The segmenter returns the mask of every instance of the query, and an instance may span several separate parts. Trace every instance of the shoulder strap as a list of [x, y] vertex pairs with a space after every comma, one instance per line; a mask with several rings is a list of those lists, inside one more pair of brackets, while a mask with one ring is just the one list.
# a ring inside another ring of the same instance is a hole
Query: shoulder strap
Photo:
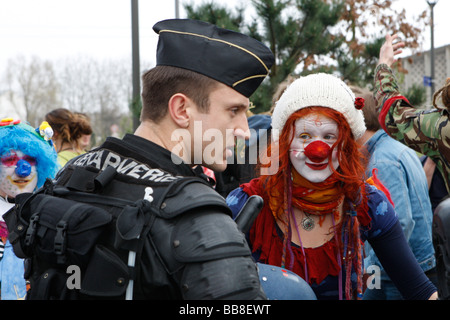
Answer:
[[184, 212], [197, 208], [205, 206], [214, 206], [220, 208], [220, 210], [231, 216], [231, 211], [227, 205], [225, 199], [204, 181], [197, 177], [185, 177], [173, 182], [167, 189], [163, 197], [157, 200], [155, 204], [160, 210], [163, 218], [169, 219], [177, 216]]

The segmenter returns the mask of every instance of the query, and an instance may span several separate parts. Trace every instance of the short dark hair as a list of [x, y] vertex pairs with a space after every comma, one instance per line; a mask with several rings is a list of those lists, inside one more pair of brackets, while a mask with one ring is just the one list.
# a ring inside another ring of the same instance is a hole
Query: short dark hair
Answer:
[[375, 132], [382, 128], [378, 120], [378, 115], [379, 115], [376, 108], [376, 102], [374, 97], [372, 93], [365, 93], [360, 96], [365, 99], [365, 104], [362, 110], [364, 115], [365, 122], [367, 130], [373, 131]]
[[196, 103], [200, 111], [207, 113], [209, 110], [209, 96], [211, 91], [218, 85], [217, 81], [195, 72], [185, 69], [169, 66], [156, 66], [142, 75], [142, 101], [143, 105], [141, 115], [141, 121], [146, 120], [150, 120], [157, 123], [167, 114], [167, 106], [170, 99], [175, 93], [183, 93]]

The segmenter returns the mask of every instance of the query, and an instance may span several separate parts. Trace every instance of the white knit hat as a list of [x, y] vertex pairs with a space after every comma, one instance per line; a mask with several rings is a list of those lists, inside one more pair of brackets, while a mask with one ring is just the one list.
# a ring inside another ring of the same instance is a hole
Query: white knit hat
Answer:
[[299, 78], [292, 83], [285, 91], [277, 102], [272, 115], [272, 129], [278, 129], [280, 133], [289, 117], [295, 112], [303, 108], [311, 106], [319, 106], [331, 108], [343, 114], [351, 129], [355, 139], [361, 138], [366, 129], [363, 112], [355, 107], [355, 95], [347, 85], [337, 77], [330, 74], [318, 73]]

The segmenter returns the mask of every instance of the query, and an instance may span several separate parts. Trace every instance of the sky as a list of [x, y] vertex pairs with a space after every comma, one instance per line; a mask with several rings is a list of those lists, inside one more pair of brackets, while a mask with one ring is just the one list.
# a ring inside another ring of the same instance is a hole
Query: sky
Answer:
[[[44, 59], [52, 60], [79, 55], [83, 55], [101, 59], [118, 59], [131, 57], [131, 0], [0, 0], [0, 76], [4, 70], [8, 60], [19, 55], [31, 56], [35, 55]], [[175, 0], [139, 0], [139, 15], [140, 55], [141, 61], [149, 61], [149, 68], [154, 66], [156, 46], [158, 37], [152, 30], [152, 26], [158, 21], [175, 17]], [[450, 44], [448, 11], [450, 13], [450, 0], [439, 0], [435, 7], [435, 47]], [[425, 0], [397, 0], [396, 7], [406, 6], [408, 18], [416, 15], [429, 8]], [[214, 0], [232, 7], [238, 4], [249, 5], [251, 0]], [[183, 7], [184, 2], [199, 4], [205, 0], [179, 0], [180, 14], [181, 19], [186, 17]], [[429, 50], [430, 44], [430, 33], [428, 27], [425, 37], [424, 49]]]

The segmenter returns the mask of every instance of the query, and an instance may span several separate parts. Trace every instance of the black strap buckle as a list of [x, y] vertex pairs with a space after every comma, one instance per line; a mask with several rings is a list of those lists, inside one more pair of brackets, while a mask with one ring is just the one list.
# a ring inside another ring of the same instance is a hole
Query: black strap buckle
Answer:
[[57, 256], [58, 256], [57, 261], [59, 263], [64, 263], [64, 255], [66, 248], [66, 238], [67, 222], [62, 220], [57, 223], [56, 228], [56, 235], [54, 241], [54, 251]]
[[25, 245], [27, 246], [31, 246], [34, 240], [34, 239], [36, 232], [37, 224], [39, 220], [39, 215], [38, 213], [34, 213], [31, 217], [30, 219], [30, 223], [27, 229], [25, 239]]

